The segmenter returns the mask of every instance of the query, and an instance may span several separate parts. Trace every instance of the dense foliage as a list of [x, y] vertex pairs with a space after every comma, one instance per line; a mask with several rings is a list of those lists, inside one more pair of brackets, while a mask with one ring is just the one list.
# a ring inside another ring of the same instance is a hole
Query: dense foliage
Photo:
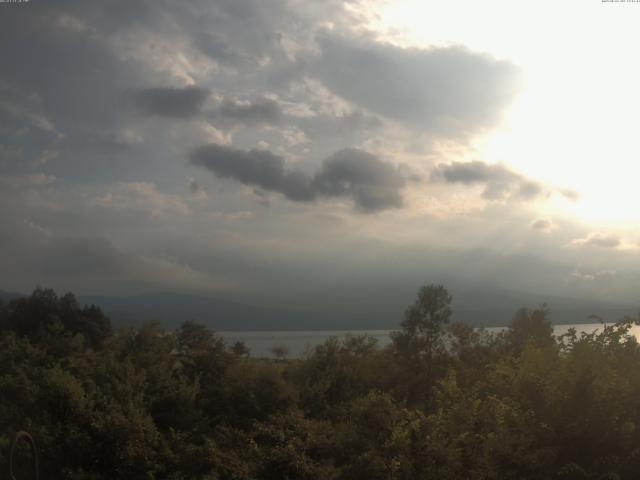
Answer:
[[8, 444], [16, 430], [28, 429], [40, 445], [45, 478], [58, 479], [337, 479], [593, 479], [638, 478], [640, 463], [640, 348], [628, 331], [635, 322], [628, 318], [590, 334], [553, 337], [548, 307], [518, 310], [509, 329], [492, 335], [464, 324], [451, 324], [451, 296], [442, 286], [423, 286], [388, 348], [379, 348], [371, 337], [332, 338], [300, 359], [252, 359], [243, 344], [226, 345], [222, 339], [198, 323], [186, 322], [177, 331], [166, 331], [152, 322], [140, 328], [112, 331], [109, 321], [97, 307], [81, 307], [71, 293], [61, 297], [49, 290], [38, 289], [29, 297], [0, 305], [0, 464], [6, 465]]

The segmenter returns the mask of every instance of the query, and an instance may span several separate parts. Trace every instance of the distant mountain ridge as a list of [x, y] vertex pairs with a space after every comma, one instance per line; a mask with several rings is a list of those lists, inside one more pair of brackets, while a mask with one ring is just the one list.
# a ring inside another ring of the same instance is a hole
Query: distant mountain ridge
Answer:
[[21, 298], [27, 296], [27, 295], [22, 293], [16, 292], [12, 292], [4, 291], [0, 290], [0, 300], [7, 302], [9, 301], [17, 298]]
[[[165, 292], [158, 292], [126, 296], [88, 295], [77, 295], [82, 304], [94, 304], [100, 306], [116, 325], [139, 325], [147, 321], [156, 320], [168, 328], [174, 328], [184, 321], [193, 320], [200, 322], [217, 331], [335, 330], [369, 330], [398, 328], [407, 305], [396, 300], [373, 298], [369, 301], [345, 305], [329, 303], [320, 309], [316, 307], [299, 308], [257, 306], [232, 300], [194, 295]], [[453, 291], [453, 320], [465, 322], [475, 326], [507, 326], [519, 307], [534, 308], [545, 302], [551, 307], [551, 320], [555, 324], [591, 323], [589, 315], [597, 315], [608, 322], [615, 321], [627, 315], [637, 316], [639, 309], [632, 305], [576, 299], [502, 290]], [[5, 301], [26, 296], [22, 293], [0, 291], [0, 298]]]
[[169, 327], [174, 327], [187, 320], [198, 321], [216, 330], [275, 330], [293, 327], [300, 315], [294, 311], [255, 306], [217, 298], [161, 292], [122, 297], [91, 295], [79, 295], [81, 302], [99, 305], [111, 318], [114, 323], [138, 324], [151, 320], [157, 320]]

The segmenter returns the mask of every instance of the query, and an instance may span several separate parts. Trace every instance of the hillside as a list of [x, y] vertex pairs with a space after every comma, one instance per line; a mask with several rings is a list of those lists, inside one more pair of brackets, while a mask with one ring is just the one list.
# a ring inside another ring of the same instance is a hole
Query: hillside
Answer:
[[[221, 298], [163, 292], [157, 292], [129, 296], [79, 295], [80, 303], [99, 305], [116, 325], [139, 325], [150, 320], [156, 320], [168, 327], [174, 327], [186, 320], [198, 321], [217, 331], [284, 330], [368, 330], [397, 328], [403, 314], [406, 303], [399, 298], [374, 296], [368, 301], [355, 301], [348, 303], [328, 302], [293, 308], [289, 306], [265, 307]], [[590, 323], [589, 316], [597, 315], [609, 322], [618, 320], [626, 315], [636, 315], [639, 309], [632, 305], [576, 299], [556, 296], [548, 296], [503, 290], [463, 290], [452, 299], [453, 320], [460, 321], [476, 326], [505, 326], [510, 322], [519, 307], [535, 307], [546, 302], [551, 308], [551, 319], [554, 324]], [[20, 293], [0, 291], [0, 298], [7, 300], [25, 295]]]

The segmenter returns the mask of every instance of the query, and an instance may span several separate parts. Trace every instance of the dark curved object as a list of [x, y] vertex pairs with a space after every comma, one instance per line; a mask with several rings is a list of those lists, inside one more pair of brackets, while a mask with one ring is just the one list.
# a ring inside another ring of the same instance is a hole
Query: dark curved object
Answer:
[[16, 447], [20, 440], [25, 440], [30, 446], [32, 453], [33, 463], [33, 467], [35, 475], [35, 479], [39, 480], [39, 465], [38, 450], [35, 441], [29, 433], [24, 431], [17, 432], [10, 449], [9, 464], [9, 476], [10, 480], [17, 480], [14, 474], [14, 459]]

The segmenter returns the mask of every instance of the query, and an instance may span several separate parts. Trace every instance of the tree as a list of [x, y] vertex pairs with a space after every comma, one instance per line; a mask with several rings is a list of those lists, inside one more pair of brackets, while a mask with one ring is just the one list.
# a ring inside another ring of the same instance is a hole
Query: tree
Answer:
[[7, 324], [7, 312], [6, 305], [5, 301], [1, 298], [0, 299], [0, 331], [3, 330], [7, 329], [8, 325]]
[[517, 311], [510, 325], [507, 335], [510, 343], [516, 351], [522, 351], [528, 342], [540, 347], [544, 347], [556, 344], [553, 335], [553, 328], [549, 319], [550, 310], [546, 303], [533, 310], [522, 308]]
[[177, 344], [181, 354], [200, 354], [212, 350], [219, 350], [223, 349], [223, 343], [221, 338], [214, 335], [206, 326], [194, 321], [184, 321], [177, 330]]
[[431, 360], [438, 349], [442, 344], [442, 338], [445, 325], [449, 323], [452, 313], [451, 305], [452, 297], [444, 286], [431, 284], [420, 289], [415, 303], [408, 308], [405, 313], [405, 319], [400, 323], [404, 331], [394, 333], [392, 338], [398, 352], [416, 359]]
[[283, 345], [274, 345], [271, 349], [271, 353], [279, 360], [281, 361], [285, 359], [289, 354], [289, 350], [287, 346]]
[[403, 331], [391, 333], [393, 347], [398, 363], [398, 367], [396, 387], [398, 396], [405, 398], [409, 404], [416, 405], [428, 402], [430, 395], [430, 391], [437, 377], [446, 371], [446, 359], [443, 339], [445, 325], [449, 323], [452, 314], [451, 303], [452, 297], [444, 286], [431, 284], [420, 288], [415, 303], [408, 308], [405, 313], [405, 318], [401, 323]]
[[341, 339], [337, 337], [330, 337], [323, 344], [317, 345], [308, 351], [304, 361], [291, 370], [291, 377], [298, 387], [301, 407], [311, 416], [318, 418], [330, 417], [342, 405], [366, 394], [370, 391], [379, 389], [384, 383], [384, 379], [392, 377], [386, 373], [386, 368], [389, 364], [387, 355], [375, 350], [375, 338], [364, 336], [347, 336]]
[[233, 354], [239, 357], [248, 357], [250, 354], [250, 350], [247, 346], [243, 341], [237, 341], [231, 346], [231, 350]]
[[180, 361], [184, 375], [192, 382], [197, 382], [200, 386], [199, 393], [195, 399], [196, 403], [214, 425], [219, 422], [225, 410], [225, 391], [224, 378], [226, 370], [239, 358], [227, 350], [223, 338], [212, 332], [205, 326], [193, 321], [185, 321], [176, 332], [176, 354]]
[[59, 298], [53, 290], [37, 287], [29, 297], [14, 299], [4, 308], [4, 314], [0, 314], [0, 327], [14, 331], [20, 336], [25, 336], [34, 341], [42, 341], [49, 344], [52, 350], [58, 350], [63, 356], [66, 352], [59, 342], [77, 335], [83, 339], [87, 346], [96, 349], [101, 347], [103, 342], [112, 332], [110, 319], [95, 305], [81, 307], [73, 293], [67, 293]]

